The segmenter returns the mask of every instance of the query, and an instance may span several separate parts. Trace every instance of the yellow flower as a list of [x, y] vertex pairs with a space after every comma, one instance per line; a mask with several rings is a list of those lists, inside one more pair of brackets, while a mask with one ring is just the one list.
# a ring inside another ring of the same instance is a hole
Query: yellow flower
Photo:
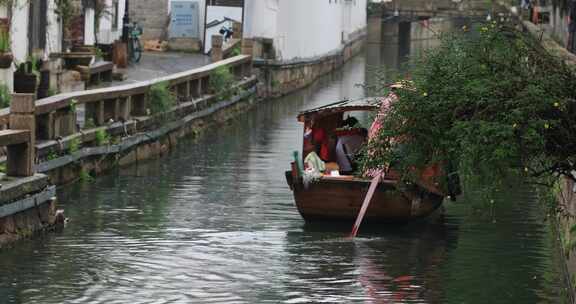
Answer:
[[560, 106], [559, 102], [555, 102], [554, 105], [554, 107], [558, 108]]
[[517, 128], [517, 124], [515, 122], [512, 126], [513, 128]]
[[524, 169], [525, 172], [528, 172], [529, 170], [526, 166]]
[[544, 127], [546, 128], [544, 129], [549, 129], [549, 127], [550, 127], [548, 123], [545, 123]]
[[466, 25], [464, 25], [463, 27], [462, 25], [462, 30], [465, 31], [469, 30], [468, 29]]
[[427, 91], [426, 93], [425, 91], [422, 95], [422, 96], [427, 97], [428, 95]]

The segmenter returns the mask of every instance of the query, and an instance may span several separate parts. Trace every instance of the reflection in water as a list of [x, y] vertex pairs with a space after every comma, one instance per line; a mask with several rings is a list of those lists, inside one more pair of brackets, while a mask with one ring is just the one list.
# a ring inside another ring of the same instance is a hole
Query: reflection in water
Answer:
[[[305, 226], [297, 211], [283, 174], [291, 159], [291, 152], [301, 146], [301, 127], [295, 118], [298, 111], [343, 99], [363, 96], [362, 88], [355, 85], [372, 79], [367, 67], [382, 65], [398, 69], [405, 54], [415, 55], [434, 41], [417, 32], [418, 25], [411, 24], [409, 47], [397, 45], [398, 38], [384, 44], [369, 42], [365, 55], [356, 57], [340, 71], [323, 78], [309, 88], [281, 99], [260, 104], [258, 108], [223, 127], [210, 130], [201, 138], [184, 142], [168, 157], [119, 170], [92, 183], [71, 185], [62, 189], [58, 196], [71, 221], [65, 230], [19, 243], [17, 247], [0, 252], [0, 303], [7, 303], [303, 303], [316, 302], [339, 303], [562, 303], [559, 260], [554, 254], [554, 235], [542, 220], [535, 195], [530, 190], [516, 187], [498, 199], [496, 209], [487, 216], [477, 212], [476, 205], [466, 198], [455, 204], [448, 204], [445, 217], [402, 226], [363, 227], [359, 238], [353, 241], [345, 239], [350, 226]], [[389, 36], [399, 28], [394, 24], [383, 27], [373, 22], [380, 34], [370, 29], [370, 37]]]

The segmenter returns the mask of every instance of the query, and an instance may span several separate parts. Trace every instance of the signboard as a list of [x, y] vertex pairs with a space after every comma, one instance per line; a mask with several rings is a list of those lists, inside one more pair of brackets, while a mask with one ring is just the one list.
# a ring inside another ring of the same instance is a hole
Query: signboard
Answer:
[[199, 7], [198, 2], [184, 1], [172, 1], [171, 4], [170, 38], [199, 38]]

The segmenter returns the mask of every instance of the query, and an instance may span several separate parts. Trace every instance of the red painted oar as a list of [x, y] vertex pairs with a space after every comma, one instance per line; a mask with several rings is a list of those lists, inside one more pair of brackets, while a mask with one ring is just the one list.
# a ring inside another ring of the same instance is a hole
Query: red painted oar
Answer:
[[362, 205], [355, 223], [352, 230], [350, 237], [350, 238], [354, 238], [357, 234], [360, 226], [362, 222], [368, 207], [371, 201], [377, 187], [380, 181], [382, 176], [381, 174], [377, 174], [372, 180], [367, 194]]

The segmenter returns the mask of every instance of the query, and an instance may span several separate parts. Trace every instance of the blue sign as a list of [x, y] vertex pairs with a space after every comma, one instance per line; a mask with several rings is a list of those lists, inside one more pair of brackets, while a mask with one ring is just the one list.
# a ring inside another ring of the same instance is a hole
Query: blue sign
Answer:
[[199, 38], [199, 26], [200, 22], [199, 17], [199, 6], [198, 2], [186, 1], [172, 1], [171, 4], [170, 38]]

